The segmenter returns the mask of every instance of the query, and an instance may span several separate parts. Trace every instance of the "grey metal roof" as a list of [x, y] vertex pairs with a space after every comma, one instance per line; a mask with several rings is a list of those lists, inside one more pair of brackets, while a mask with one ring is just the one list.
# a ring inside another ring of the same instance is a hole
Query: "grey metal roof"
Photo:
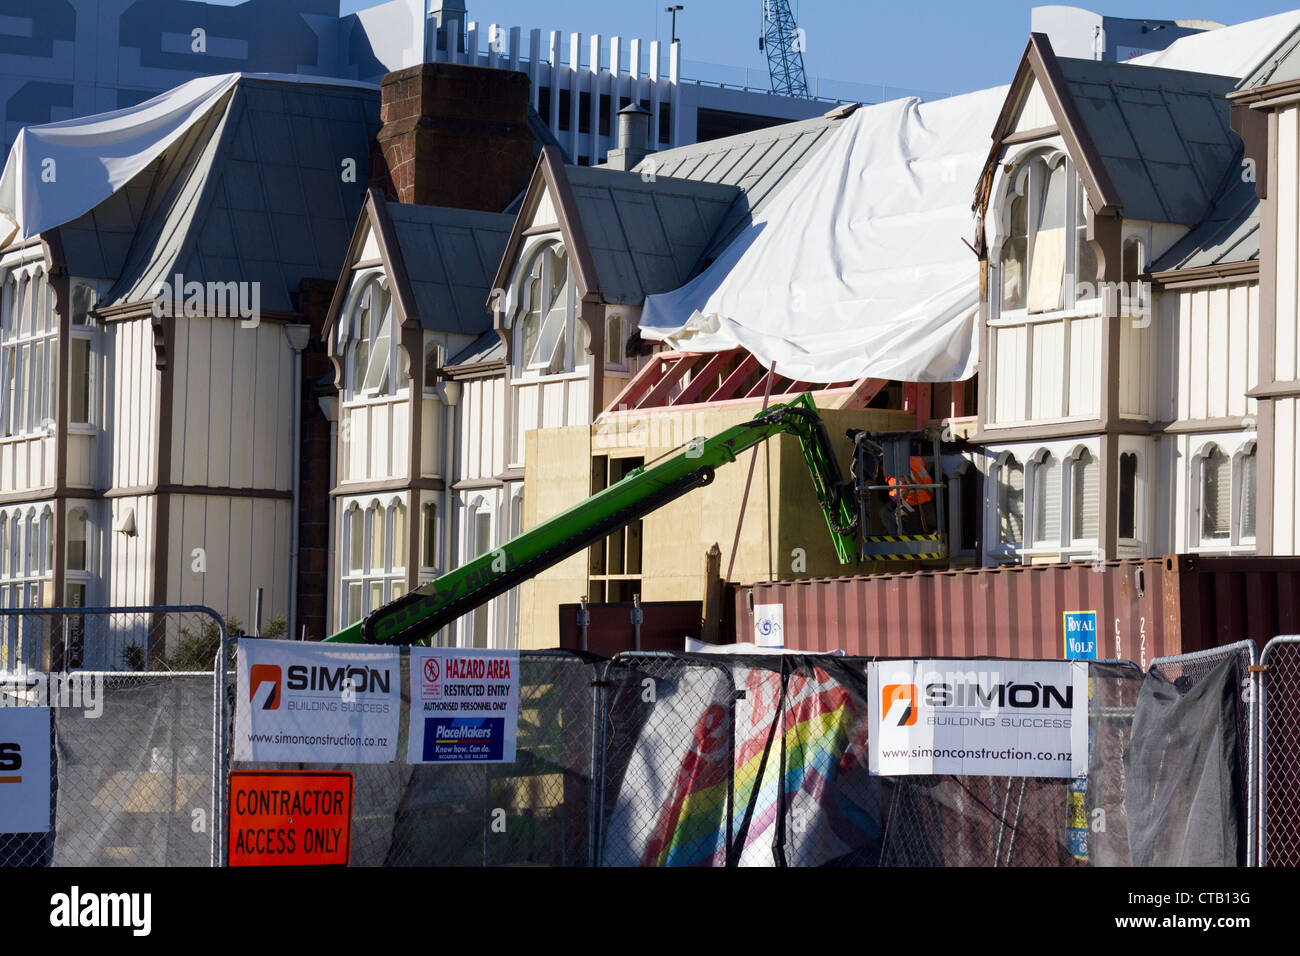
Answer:
[[490, 362], [504, 362], [506, 357], [505, 344], [500, 334], [493, 328], [482, 334], [472, 343], [446, 362], [446, 369], [452, 370], [461, 366], [481, 365]]
[[1243, 90], [1300, 79], [1300, 27], [1297, 27], [1279, 41], [1278, 45], [1263, 61], [1255, 71], [1240, 81], [1238, 89]]
[[[374, 90], [243, 77], [238, 82], [195, 158], [171, 172], [161, 170], [151, 188], [164, 197], [138, 227], [119, 280], [104, 299], [103, 306], [151, 299], [160, 283], [179, 273], [189, 282], [259, 282], [260, 308], [270, 311], [294, 311], [299, 284], [303, 278], [337, 278], [364, 195], [370, 140], [379, 128], [379, 92]], [[341, 172], [344, 159], [356, 160], [356, 182], [345, 182]]]
[[809, 159], [826, 144], [842, 124], [849, 111], [836, 116], [822, 116], [650, 154], [635, 167], [634, 172], [653, 171], [656, 176], [730, 185], [741, 191], [705, 251], [703, 259], [713, 259], [736, 237]]
[[703, 255], [741, 192], [736, 185], [669, 177], [657, 170], [654, 179], [646, 181], [641, 174], [598, 167], [566, 166], [565, 172], [596, 271], [602, 299], [608, 303], [640, 305], [646, 296], [676, 289], [692, 277]]
[[1111, 62], [1061, 58], [1058, 62], [1081, 119], [1120, 198], [1124, 217], [1194, 225], [1205, 216], [1231, 165], [1240, 141], [1229, 128], [1229, 105], [1224, 95], [1235, 87], [1232, 78]]
[[1260, 254], [1260, 230], [1259, 201], [1253, 183], [1244, 181], [1241, 176], [1229, 176], [1209, 215], [1195, 228], [1184, 236], [1151, 266], [1150, 271], [1154, 273], [1177, 269], [1189, 269], [1207, 266], [1231, 264], [1257, 260]]
[[87, 278], [115, 279], [120, 276], [140, 224], [175, 198], [164, 185], [155, 189], [156, 184], [184, 184], [223, 114], [221, 109], [214, 109], [202, 120], [197, 122], [150, 164], [110, 196], [84, 215], [58, 227], [68, 269], [71, 275]]
[[492, 328], [492, 316], [484, 306], [515, 219], [508, 214], [389, 202], [385, 204], [421, 324], [427, 330], [476, 334]]

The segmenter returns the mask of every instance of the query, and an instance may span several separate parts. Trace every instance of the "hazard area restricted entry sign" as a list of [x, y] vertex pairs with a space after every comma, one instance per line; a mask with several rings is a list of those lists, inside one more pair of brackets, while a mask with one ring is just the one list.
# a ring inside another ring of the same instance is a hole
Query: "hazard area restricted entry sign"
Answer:
[[350, 772], [231, 771], [230, 776], [230, 814], [228, 834], [228, 866], [308, 866], [347, 865], [349, 857], [353, 778]]

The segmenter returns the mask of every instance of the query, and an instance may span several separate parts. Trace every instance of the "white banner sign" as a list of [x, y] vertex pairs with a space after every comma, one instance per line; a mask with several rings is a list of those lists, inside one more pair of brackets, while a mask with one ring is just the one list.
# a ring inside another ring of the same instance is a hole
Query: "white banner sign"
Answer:
[[408, 763], [513, 763], [516, 757], [519, 698], [519, 660], [517, 651], [412, 647], [410, 653], [411, 694]]
[[50, 746], [51, 716], [50, 707], [0, 707], [0, 833], [44, 833], [49, 830], [51, 813]]
[[868, 673], [871, 773], [882, 775], [978, 775], [1071, 778], [1087, 775], [1087, 666], [1085, 662], [911, 660], [870, 663]]
[[397, 647], [321, 644], [271, 640], [240, 639], [238, 656], [235, 760], [317, 763], [386, 763], [396, 760], [400, 702], [400, 656]]

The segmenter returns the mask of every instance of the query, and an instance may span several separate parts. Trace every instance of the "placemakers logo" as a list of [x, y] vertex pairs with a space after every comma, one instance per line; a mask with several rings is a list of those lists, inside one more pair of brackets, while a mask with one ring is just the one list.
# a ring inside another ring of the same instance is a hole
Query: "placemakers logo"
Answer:
[[[337, 713], [388, 713], [390, 709], [389, 695], [393, 686], [393, 670], [388, 666], [303, 665], [297, 664], [286, 667], [284, 679], [280, 679], [277, 666], [265, 665], [268, 671], [277, 671], [274, 677], [268, 672], [261, 683], [274, 683], [270, 693], [277, 698], [273, 706], [263, 705], [264, 709], [274, 709], [282, 705], [286, 710]], [[259, 682], [255, 672], [259, 667], [250, 668], [250, 685], [255, 707]]]
[[56, 893], [51, 898], [50, 926], [58, 928], [130, 928], [134, 936], [141, 937], [150, 935], [152, 902], [151, 893], [131, 893], [83, 892], [74, 884], [68, 893]]
[[[926, 725], [986, 727], [1069, 728], [1074, 696], [1074, 686], [1068, 682], [1061, 685], [1037, 681], [1023, 683], [1002, 679], [1000, 675], [970, 672], [939, 672], [925, 675], [917, 708], [924, 711]], [[892, 685], [884, 689], [888, 692], [894, 686], [915, 687], [911, 685]]]

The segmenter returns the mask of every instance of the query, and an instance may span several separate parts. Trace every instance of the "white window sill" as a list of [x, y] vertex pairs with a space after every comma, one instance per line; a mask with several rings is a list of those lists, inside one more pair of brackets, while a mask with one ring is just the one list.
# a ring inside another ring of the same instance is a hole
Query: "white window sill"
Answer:
[[348, 399], [343, 402], [343, 408], [346, 409], [393, 404], [407, 399], [409, 395], [409, 389], [404, 389], [393, 395], [365, 395]]
[[1080, 302], [1073, 308], [1040, 313], [1030, 313], [1023, 309], [1000, 312], [998, 316], [990, 318], [986, 324], [990, 327], [1014, 326], [1056, 321], [1064, 319], [1100, 317], [1102, 310], [1102, 303], [1099, 298]]
[[588, 376], [588, 366], [582, 366], [571, 372], [558, 373], [549, 375], [544, 375], [528, 372], [512, 376], [510, 384], [514, 386], [520, 386], [545, 382], [549, 383], [570, 380], [585, 380]]
[[1235, 545], [1200, 545], [1192, 548], [1193, 553], [1209, 556], [1220, 555], [1254, 554], [1256, 550], [1256, 543], [1252, 541]]

